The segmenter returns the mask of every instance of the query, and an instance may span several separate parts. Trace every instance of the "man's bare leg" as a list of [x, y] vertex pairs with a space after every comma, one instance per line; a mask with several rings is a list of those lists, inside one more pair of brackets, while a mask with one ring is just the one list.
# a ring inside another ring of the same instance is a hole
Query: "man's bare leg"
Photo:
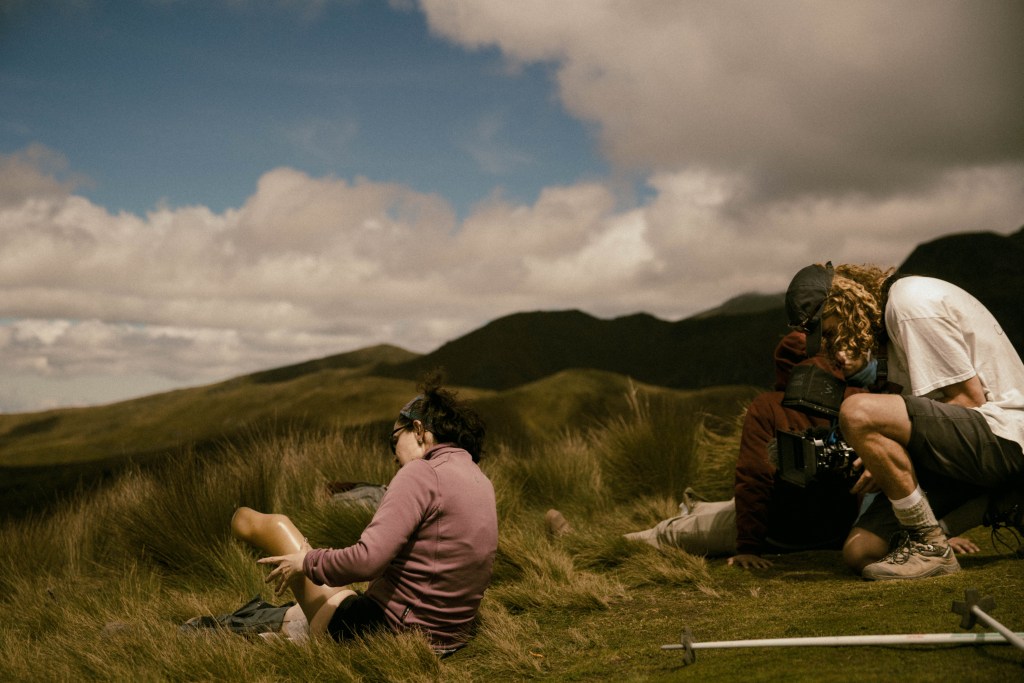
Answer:
[[[304, 538], [287, 516], [279, 514], [264, 514], [247, 507], [239, 507], [231, 519], [231, 528], [233, 536], [270, 555], [284, 555], [299, 552], [305, 542]], [[294, 578], [289, 585], [309, 624], [310, 633], [324, 633], [335, 610], [342, 600], [355, 592], [348, 589], [316, 585], [305, 576], [299, 575]]]
[[854, 527], [850, 532], [845, 542], [842, 550], [844, 563], [859, 574], [864, 567], [881, 559], [889, 552], [889, 542], [874, 533], [862, 528]]
[[[851, 397], [844, 401], [840, 416], [840, 426], [844, 437], [861, 459], [873, 480], [892, 503], [894, 514], [911, 537], [907, 545], [884, 559], [864, 567], [863, 577], [873, 579], [920, 578], [959, 571], [959, 565], [927, 500], [919, 487], [907, 449], [910, 439], [912, 426], [905, 402], [901, 396], [860, 394]], [[855, 493], [864, 490], [869, 475], [864, 475], [854, 489]]]
[[873, 480], [890, 500], [903, 498], [911, 494], [918, 486], [906, 447], [910, 440], [912, 426], [902, 397], [895, 395], [873, 395], [863, 394], [849, 397], [843, 403], [840, 413], [840, 425], [843, 436], [864, 463]]

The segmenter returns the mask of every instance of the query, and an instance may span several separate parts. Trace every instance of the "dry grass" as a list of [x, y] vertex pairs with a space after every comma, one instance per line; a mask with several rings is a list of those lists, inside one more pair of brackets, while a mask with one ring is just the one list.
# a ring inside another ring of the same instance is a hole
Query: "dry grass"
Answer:
[[[712, 560], [624, 541], [621, 534], [648, 526], [674, 512], [679, 492], [690, 483], [703, 492], [728, 486], [737, 428], [708, 430], [698, 411], [654, 405], [634, 395], [629, 413], [592, 432], [563, 435], [523, 450], [496, 447], [483, 466], [497, 489], [501, 529], [494, 579], [482, 605], [478, 635], [468, 649], [439, 661], [418, 635], [385, 636], [343, 646], [317, 637], [304, 643], [273, 642], [220, 633], [184, 634], [178, 626], [192, 615], [230, 612], [256, 594], [272, 601], [252, 552], [229, 537], [228, 520], [238, 504], [287, 513], [316, 545], [342, 545], [355, 539], [369, 517], [368, 510], [335, 504], [325, 495], [326, 480], [387, 481], [392, 472], [390, 458], [375, 434], [346, 431], [270, 436], [247, 449], [227, 446], [212, 457], [186, 452], [161, 470], [130, 470], [107, 488], [82, 495], [47, 516], [6, 523], [0, 530], [0, 598], [6, 614], [0, 626], [0, 671], [4, 680], [204, 680], [249, 681], [309, 680], [452, 681], [527, 679], [672, 678], [679, 674], [680, 658], [659, 652], [657, 644], [673, 641], [684, 624], [707, 638], [935, 629], [952, 622], [945, 613], [915, 622], [923, 602], [944, 601], [972, 579], [998, 595], [1009, 623], [1023, 628], [1024, 578], [1016, 563], [989, 552], [961, 575], [903, 586], [877, 586], [853, 580], [838, 567], [836, 553], [803, 554], [779, 559], [775, 570], [759, 573], [737, 571]], [[793, 655], [764, 654], [757, 669], [743, 657], [708, 654], [701, 662], [703, 676], [722, 679], [822, 676], [833, 661], [818, 652]], [[947, 671], [966, 681], [1014, 677], [1024, 660], [1006, 649], [988, 648], [990, 655], [944, 650], [912, 662], [937, 660], [936, 667], [901, 670], [901, 680], [934, 680]], [[542, 515], [549, 506], [564, 510], [575, 532], [556, 540], [546, 536]], [[872, 658], [895, 671], [904, 653], [874, 649]], [[871, 679], [872, 666], [847, 664], [839, 674]], [[726, 424], [738, 426], [731, 415], [718, 415]]]

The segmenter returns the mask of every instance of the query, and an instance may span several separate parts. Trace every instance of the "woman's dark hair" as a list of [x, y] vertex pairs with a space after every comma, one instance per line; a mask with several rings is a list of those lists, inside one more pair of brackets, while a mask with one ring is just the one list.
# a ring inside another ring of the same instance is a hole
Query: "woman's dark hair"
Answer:
[[442, 388], [442, 372], [434, 371], [420, 380], [419, 395], [405, 406], [400, 413], [398, 425], [409, 424], [414, 420], [420, 420], [428, 431], [432, 431], [436, 444], [451, 443], [469, 452], [474, 462], [478, 462], [483, 451], [485, 428], [484, 422], [475, 411], [459, 399], [456, 392]]

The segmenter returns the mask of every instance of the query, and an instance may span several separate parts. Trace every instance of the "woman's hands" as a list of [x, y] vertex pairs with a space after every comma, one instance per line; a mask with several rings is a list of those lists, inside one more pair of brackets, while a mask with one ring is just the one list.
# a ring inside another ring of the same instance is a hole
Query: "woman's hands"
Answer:
[[274, 585], [275, 593], [279, 595], [284, 592], [295, 577], [303, 575], [303, 565], [306, 554], [311, 548], [305, 541], [302, 548], [298, 552], [286, 555], [267, 557], [256, 560], [260, 564], [277, 566], [265, 577], [265, 583]]

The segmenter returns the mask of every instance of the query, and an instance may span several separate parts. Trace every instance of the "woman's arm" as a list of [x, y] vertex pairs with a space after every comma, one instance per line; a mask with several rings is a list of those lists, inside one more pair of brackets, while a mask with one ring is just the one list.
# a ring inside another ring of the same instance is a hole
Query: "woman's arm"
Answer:
[[314, 583], [335, 586], [343, 586], [354, 582], [370, 580], [379, 576], [413, 536], [422, 523], [436, 507], [434, 498], [437, 490], [437, 478], [432, 466], [427, 461], [415, 460], [402, 467], [391, 482], [373, 518], [356, 543], [343, 549], [315, 549], [308, 552], [303, 559], [303, 571]]

